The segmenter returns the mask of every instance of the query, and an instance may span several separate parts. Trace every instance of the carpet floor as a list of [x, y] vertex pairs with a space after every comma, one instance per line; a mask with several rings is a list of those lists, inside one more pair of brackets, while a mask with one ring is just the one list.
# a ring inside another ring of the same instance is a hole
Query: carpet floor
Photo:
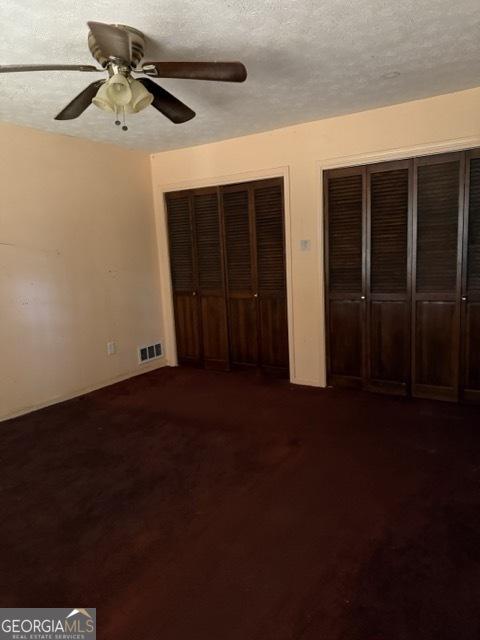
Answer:
[[162, 369], [0, 424], [0, 601], [2, 607], [96, 607], [99, 639], [120, 640], [479, 640], [480, 628], [480, 408], [375, 395], [360, 392], [307, 388], [249, 373], [226, 374], [178, 368]]

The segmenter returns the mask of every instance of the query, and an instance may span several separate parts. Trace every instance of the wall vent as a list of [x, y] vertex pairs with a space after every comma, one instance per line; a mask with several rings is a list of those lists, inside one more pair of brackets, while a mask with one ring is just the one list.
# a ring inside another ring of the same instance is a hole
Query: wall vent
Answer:
[[141, 364], [148, 362], [154, 359], [157, 359], [163, 356], [163, 351], [162, 344], [159, 342], [151, 345], [143, 346], [138, 348], [139, 362]]

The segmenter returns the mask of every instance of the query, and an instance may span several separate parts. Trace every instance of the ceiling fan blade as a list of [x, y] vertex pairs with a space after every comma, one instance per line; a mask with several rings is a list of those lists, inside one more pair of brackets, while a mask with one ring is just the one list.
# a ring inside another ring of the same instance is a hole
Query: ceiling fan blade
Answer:
[[100, 72], [104, 72], [104, 69], [89, 65], [83, 65], [39, 64], [37, 65], [0, 65], [0, 73], [19, 72], [42, 71], [51, 71], [56, 70], [67, 71]]
[[99, 22], [89, 21], [88, 25], [103, 55], [107, 58], [117, 58], [129, 64], [131, 63], [131, 45], [129, 33], [124, 29], [117, 26]]
[[195, 117], [195, 112], [182, 102], [167, 91], [148, 78], [138, 79], [144, 86], [154, 97], [152, 105], [164, 115], [176, 124], [183, 123]]
[[98, 90], [105, 80], [100, 80], [90, 84], [79, 94], [60, 112], [55, 116], [55, 120], [70, 120], [78, 117], [87, 109]]
[[190, 79], [233, 82], [243, 82], [247, 76], [247, 71], [245, 66], [239, 62], [144, 62], [142, 71], [151, 77]]

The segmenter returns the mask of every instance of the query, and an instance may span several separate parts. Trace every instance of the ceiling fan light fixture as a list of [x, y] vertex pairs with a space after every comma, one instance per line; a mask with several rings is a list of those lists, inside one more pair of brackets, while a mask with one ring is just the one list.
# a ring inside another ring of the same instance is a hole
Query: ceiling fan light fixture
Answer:
[[101, 86], [95, 96], [92, 100], [92, 104], [106, 112], [115, 112], [115, 104], [111, 101], [108, 90], [108, 83], [106, 82], [101, 85]]
[[208, 81], [233, 82], [243, 82], [247, 76], [247, 70], [241, 62], [165, 61], [143, 62], [145, 38], [141, 32], [130, 26], [122, 24], [112, 24], [89, 21], [88, 46], [92, 55], [102, 67], [80, 64], [48, 64], [0, 65], [0, 74], [14, 72], [62, 70], [88, 72], [108, 72], [108, 78], [92, 82], [77, 95], [55, 116], [55, 120], [72, 120], [79, 117], [92, 103], [98, 108], [106, 112], [114, 113], [116, 126], [123, 124], [122, 129], [126, 131], [125, 114], [140, 112], [150, 105], [175, 124], [185, 123], [195, 117], [195, 112], [173, 95], [148, 77], [135, 80], [130, 76], [134, 72], [158, 79], [169, 78]]
[[130, 84], [130, 88], [132, 93], [132, 98], [129, 104], [129, 106], [134, 113], [137, 113], [141, 111], [152, 104], [154, 97], [144, 86], [142, 83], [137, 80], [131, 80]]
[[122, 73], [116, 73], [107, 81], [107, 89], [110, 100], [114, 105], [120, 108], [129, 104], [132, 98], [132, 93], [128, 79]]

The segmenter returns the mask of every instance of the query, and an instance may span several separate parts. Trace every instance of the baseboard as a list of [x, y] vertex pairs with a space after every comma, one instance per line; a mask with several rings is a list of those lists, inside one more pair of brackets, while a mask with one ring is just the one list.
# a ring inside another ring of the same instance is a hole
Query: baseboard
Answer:
[[43, 403], [29, 406], [10, 414], [4, 416], [0, 416], [0, 423], [38, 410], [50, 406], [66, 401], [109, 386], [127, 379], [132, 378], [170, 365], [165, 357], [159, 359], [149, 367], [144, 365], [138, 369], [122, 374], [101, 382], [95, 385], [79, 389], [71, 393], [54, 397]]

